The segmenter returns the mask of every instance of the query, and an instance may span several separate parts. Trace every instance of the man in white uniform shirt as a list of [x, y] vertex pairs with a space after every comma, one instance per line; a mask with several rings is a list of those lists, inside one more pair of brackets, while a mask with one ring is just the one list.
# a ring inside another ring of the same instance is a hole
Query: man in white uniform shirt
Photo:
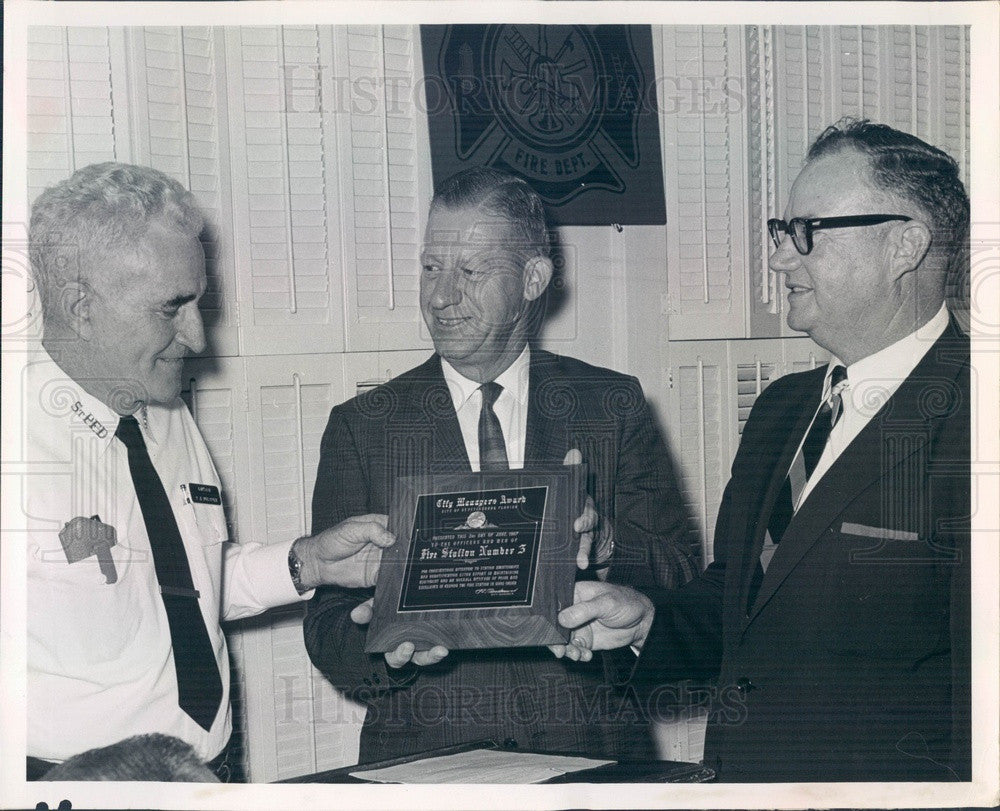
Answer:
[[568, 651], [587, 660], [591, 650], [621, 648], [621, 676], [644, 689], [686, 676], [715, 682], [704, 759], [726, 781], [970, 780], [970, 504], [969, 341], [945, 306], [946, 288], [966, 273], [969, 203], [954, 159], [909, 134], [865, 121], [847, 121], [820, 134], [791, 190], [785, 218], [767, 223], [775, 248], [769, 266], [786, 277], [789, 327], [805, 332], [834, 356], [827, 367], [778, 379], [760, 395], [745, 427], [716, 523], [713, 562], [701, 576], [681, 589], [640, 591], [606, 583], [578, 583], [575, 604], [561, 613], [560, 622], [575, 629]]
[[164, 733], [185, 741], [225, 779], [227, 746], [231, 733], [228, 654], [219, 619], [237, 619], [310, 596], [317, 585], [367, 586], [374, 582], [382, 547], [392, 543], [383, 516], [363, 515], [314, 535], [278, 544], [229, 543], [219, 478], [196, 424], [180, 397], [184, 357], [205, 350], [206, 341], [198, 303], [206, 289], [205, 259], [199, 236], [204, 223], [192, 196], [170, 177], [149, 168], [107, 162], [86, 167], [40, 195], [33, 208], [30, 230], [31, 261], [44, 312], [43, 349], [27, 363], [25, 382], [26, 450], [33, 471], [28, 484], [28, 777], [37, 780], [53, 764], [81, 752], [142, 733]]

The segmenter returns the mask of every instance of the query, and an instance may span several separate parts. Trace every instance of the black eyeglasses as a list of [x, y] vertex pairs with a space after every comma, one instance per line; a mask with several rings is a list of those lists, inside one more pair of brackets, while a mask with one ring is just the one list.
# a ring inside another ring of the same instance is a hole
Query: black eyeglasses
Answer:
[[783, 220], [774, 218], [767, 221], [768, 231], [776, 247], [780, 247], [782, 233], [790, 234], [797, 251], [803, 255], [809, 254], [813, 246], [812, 237], [814, 231], [826, 229], [874, 225], [892, 221], [910, 221], [911, 217], [901, 215], [870, 214], [860, 215], [818, 218], [794, 218], [787, 223]]

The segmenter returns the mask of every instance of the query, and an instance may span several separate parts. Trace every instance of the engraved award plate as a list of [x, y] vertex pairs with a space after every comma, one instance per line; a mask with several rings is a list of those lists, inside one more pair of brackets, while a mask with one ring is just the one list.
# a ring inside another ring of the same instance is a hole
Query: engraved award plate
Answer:
[[578, 465], [515, 471], [399, 477], [393, 488], [388, 528], [398, 537], [395, 545], [384, 551], [376, 589], [373, 614], [366, 640], [366, 652], [386, 652], [409, 640], [420, 650], [439, 644], [451, 649], [513, 647], [565, 643], [569, 632], [558, 625], [556, 614], [572, 602], [578, 540], [571, 527], [584, 508], [585, 467]]

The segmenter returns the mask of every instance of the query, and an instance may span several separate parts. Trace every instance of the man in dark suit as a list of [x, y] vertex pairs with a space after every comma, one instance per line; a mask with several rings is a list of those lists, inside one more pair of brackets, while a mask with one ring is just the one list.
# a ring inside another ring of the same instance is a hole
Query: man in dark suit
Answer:
[[[589, 468], [590, 494], [603, 519], [592, 551], [583, 542], [577, 565], [594, 569], [613, 582], [677, 587], [695, 574], [685, 531], [685, 516], [668, 455], [636, 379], [527, 345], [553, 270], [542, 202], [523, 180], [492, 170], [472, 169], [455, 176], [438, 189], [431, 206], [422, 258], [421, 306], [436, 352], [424, 363], [380, 387], [333, 409], [324, 435], [313, 503], [313, 527], [317, 530], [349, 516], [388, 509], [388, 495], [395, 476], [429, 472], [499, 470], [562, 462], [581, 453]], [[323, 589], [311, 600], [304, 625], [307, 648], [315, 665], [344, 693], [369, 705], [359, 750], [362, 763], [484, 738], [516, 741], [521, 748], [652, 755], [647, 729], [632, 725], [636, 715], [607, 684], [597, 662], [575, 668], [539, 648], [449, 651], [441, 647], [415, 651], [410, 642], [383, 656], [363, 654], [365, 628], [351, 619], [367, 620], [369, 590]]]
[[623, 676], [653, 695], [664, 680], [691, 677], [715, 678], [704, 759], [726, 781], [970, 780], [970, 501], [969, 342], [944, 305], [946, 281], [964, 265], [970, 207], [953, 159], [914, 137], [882, 125], [853, 121], [829, 128], [816, 140], [792, 189], [786, 217], [767, 224], [776, 245], [770, 268], [787, 276], [789, 326], [806, 332], [834, 356], [828, 367], [780, 378], [761, 394], [748, 420], [721, 505], [715, 533], [715, 560], [700, 577], [677, 590], [635, 590], [610, 584], [577, 584], [576, 603], [559, 616], [564, 625], [575, 628], [570, 651], [586, 660], [591, 649], [621, 648]]

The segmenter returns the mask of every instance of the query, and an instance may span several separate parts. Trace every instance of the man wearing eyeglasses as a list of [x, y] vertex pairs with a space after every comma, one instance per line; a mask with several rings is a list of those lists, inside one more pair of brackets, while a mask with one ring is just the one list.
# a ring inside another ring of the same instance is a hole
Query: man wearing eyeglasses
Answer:
[[555, 652], [586, 661], [593, 650], [621, 648], [622, 676], [647, 696], [647, 706], [654, 710], [657, 687], [680, 678], [712, 679], [714, 683], [704, 759], [725, 781], [970, 780], [970, 499], [969, 342], [945, 306], [946, 288], [966, 271], [969, 202], [953, 159], [911, 135], [865, 121], [847, 121], [829, 128], [817, 138], [792, 189], [785, 218], [767, 223], [775, 248], [769, 266], [785, 276], [789, 324], [832, 353], [829, 366], [779, 379], [760, 395], [745, 427], [716, 523], [713, 562], [699, 578], [676, 590], [637, 590], [605, 583], [577, 583], [576, 602], [559, 616], [573, 630], [571, 644]]

